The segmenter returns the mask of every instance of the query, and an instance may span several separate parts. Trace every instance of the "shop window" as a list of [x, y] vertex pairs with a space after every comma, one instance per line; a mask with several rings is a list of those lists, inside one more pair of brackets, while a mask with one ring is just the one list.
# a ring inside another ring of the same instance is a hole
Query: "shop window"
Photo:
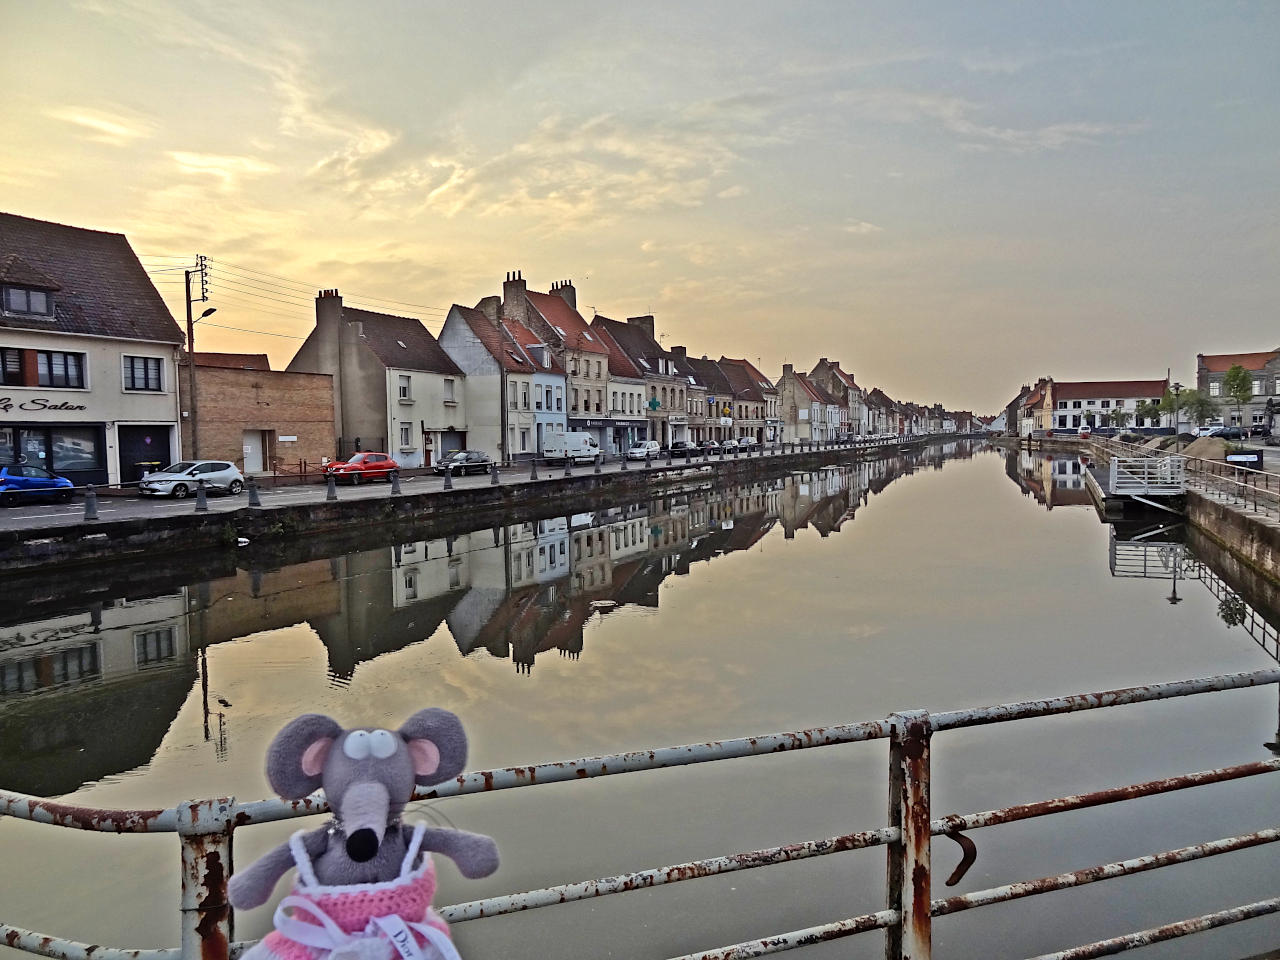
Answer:
[[124, 389], [132, 391], [149, 391], [158, 392], [162, 390], [162, 359], [151, 357], [127, 356], [123, 356], [124, 371]]
[[84, 388], [84, 354], [50, 351], [37, 351], [38, 386]]
[[104, 465], [103, 448], [100, 440], [102, 431], [93, 427], [54, 427], [51, 432], [51, 449], [54, 472], [101, 469]]

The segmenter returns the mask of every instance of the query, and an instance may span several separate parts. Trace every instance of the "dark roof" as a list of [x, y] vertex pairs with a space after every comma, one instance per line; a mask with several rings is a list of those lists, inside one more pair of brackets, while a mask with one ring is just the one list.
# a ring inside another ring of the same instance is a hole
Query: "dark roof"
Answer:
[[417, 370], [461, 377], [463, 373], [418, 319], [376, 313], [344, 306], [342, 312], [344, 321], [361, 322], [364, 341], [385, 367]]
[[0, 212], [0, 261], [5, 283], [54, 291], [55, 316], [50, 319], [0, 315], [0, 327], [57, 331], [68, 333], [179, 344], [185, 340], [177, 324], [123, 234], [88, 230]]
[[598, 315], [592, 320], [592, 329], [604, 329], [624, 353], [641, 375], [668, 376], [660, 371], [659, 360], [671, 360], [670, 355], [639, 325], [615, 320]]
[[451, 310], [459, 315], [484, 347], [506, 372], [531, 373], [537, 368], [532, 360], [506, 330], [493, 322], [480, 310], [453, 304]]
[[733, 364], [744, 368], [748, 374], [762, 391], [772, 391], [776, 389], [772, 381], [746, 359], [736, 359], [726, 358], [722, 356], [719, 362]]
[[580, 351], [604, 354], [609, 351], [595, 338], [584, 318], [558, 294], [546, 294], [533, 291], [526, 291], [527, 302], [533, 306], [546, 322], [562, 334], [566, 348]]
[[265, 371], [271, 371], [268, 355], [262, 354], [216, 353], [196, 352], [195, 357], [196, 366]]
[[723, 357], [717, 362], [726, 378], [733, 387], [735, 396], [752, 401], [763, 401], [764, 397], [760, 383], [752, 374], [753, 367], [744, 360], [733, 360]]
[[821, 384], [802, 373], [797, 373], [796, 376], [817, 399], [824, 404], [840, 406], [842, 402], [830, 394]]
[[729, 397], [735, 396], [735, 390], [723, 371], [717, 363], [705, 358], [688, 358], [687, 362], [694, 371], [697, 378], [706, 388], [709, 395], [713, 396], [718, 395]]
[[566, 371], [550, 349], [546, 350], [550, 361], [550, 366], [542, 366], [539, 362], [537, 355], [529, 348], [545, 345], [544, 341], [533, 331], [517, 321], [509, 319], [503, 319], [504, 330], [522, 347], [525, 354], [531, 361], [537, 372], [566, 375]]
[[628, 356], [623, 348], [610, 333], [610, 329], [602, 324], [596, 325], [597, 321], [610, 319], [598, 315], [591, 321], [601, 340], [609, 350], [609, 372], [611, 377], [619, 377], [637, 379], [643, 378], [643, 372]]

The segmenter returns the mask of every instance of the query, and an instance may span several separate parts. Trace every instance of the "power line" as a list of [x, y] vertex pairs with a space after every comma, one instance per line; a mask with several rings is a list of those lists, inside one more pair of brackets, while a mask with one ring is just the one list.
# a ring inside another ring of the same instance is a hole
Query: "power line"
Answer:
[[246, 300], [242, 300], [222, 292], [215, 292], [211, 299], [221, 304], [228, 303], [247, 311], [253, 311], [293, 321], [297, 321], [306, 315], [292, 314]]
[[254, 289], [269, 293], [292, 297], [307, 302], [308, 304], [312, 303], [314, 298], [289, 288], [259, 281], [257, 279], [219, 269], [215, 274], [215, 278], [222, 278], [228, 281], [250, 286]]
[[246, 296], [273, 301], [295, 307], [307, 307], [305, 303], [269, 296], [263, 293], [256, 293], [250, 289], [236, 286], [229, 281], [214, 279], [213, 284], [214, 289], [223, 288], [224, 290], [228, 289]]
[[202, 325], [240, 332], [259, 335], [300, 340], [305, 340], [306, 337], [268, 332], [213, 323], [206, 321], [202, 321]]
[[[274, 274], [221, 260], [210, 258], [211, 262], [217, 263], [223, 266], [276, 279], [309, 290], [322, 288], [323, 284], [311, 284]], [[437, 312], [447, 313], [449, 308], [436, 305], [429, 305], [413, 302], [403, 301], [389, 298], [365, 295], [358, 293], [353, 293], [349, 296], [354, 300], [383, 302], [415, 307]]]

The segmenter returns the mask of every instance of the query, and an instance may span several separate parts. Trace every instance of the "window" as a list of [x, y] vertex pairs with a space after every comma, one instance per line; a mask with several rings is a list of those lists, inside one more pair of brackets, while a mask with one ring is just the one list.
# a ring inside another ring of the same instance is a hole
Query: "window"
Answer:
[[529, 434], [529, 429], [520, 429], [520, 452], [527, 452], [528, 448]]
[[1108, 398], [1101, 401], [1101, 408], [1106, 409], [1111, 406], [1111, 402]]
[[1254, 396], [1263, 394], [1263, 389], [1262, 385], [1263, 381], [1259, 378], [1255, 378], [1252, 383], [1252, 392]]
[[398, 375], [398, 396], [400, 400], [411, 400], [411, 377], [407, 375]]
[[174, 640], [174, 631], [172, 627], [162, 629], [145, 631], [134, 634], [135, 652], [135, 661], [138, 666], [145, 666], [174, 659], [176, 655]]
[[1209, 395], [1212, 397], [1217, 397], [1221, 395], [1221, 381], [1211, 381], [1209, 384]]
[[616, 410], [620, 409], [618, 406], [618, 394], [615, 390], [611, 394], [611, 410]]
[[54, 351], [37, 351], [38, 386], [84, 388], [84, 354], [67, 353]]
[[1075, 409], [1080, 409], [1082, 406], [1082, 402], [1078, 400], [1074, 400], [1076, 401], [1072, 401], [1072, 407]]
[[411, 423], [407, 422], [400, 422], [399, 427], [400, 445], [401, 449], [409, 449], [412, 445], [412, 432]]
[[603, 390], [597, 390], [596, 393], [595, 412], [602, 412], [603, 404]]
[[1061, 414], [1058, 418], [1057, 426], [1060, 428], [1066, 428], [1067, 424], [1067, 416]]
[[509, 405], [510, 409], [514, 410], [518, 408], [517, 385], [516, 380], [512, 379], [508, 381], [508, 389]]
[[24, 386], [22, 370], [22, 351], [14, 348], [0, 348], [0, 384], [8, 386]]
[[555, 411], [561, 411], [563, 403], [562, 391], [563, 387], [557, 386], [555, 389]]
[[596, 361], [596, 379], [602, 379], [602, 365], [601, 361]]
[[574, 388], [572, 392], [572, 404], [571, 409], [573, 412], [577, 412], [579, 407], [579, 392], [577, 388]]
[[1086, 401], [1086, 405], [1089, 406], [1094, 406], [1096, 402], [1096, 401], [1091, 399]]
[[125, 355], [123, 359], [124, 365], [124, 390], [153, 391], [158, 392], [162, 390], [161, 374], [162, 362], [159, 358], [130, 356]]
[[444, 381], [444, 398], [445, 402], [455, 402], [454, 383], [455, 383], [453, 379], [446, 378]]
[[545, 404], [545, 409], [549, 411], [552, 409], [552, 389], [549, 387], [544, 388]]
[[521, 384], [521, 405], [523, 409], [528, 410], [530, 402], [529, 397], [529, 385], [527, 382]]
[[1278, 395], [1280, 395], [1280, 377], [1276, 377], [1274, 384], [1274, 392]]
[[53, 316], [52, 296], [43, 291], [12, 287], [5, 287], [4, 292], [4, 312], [40, 316]]

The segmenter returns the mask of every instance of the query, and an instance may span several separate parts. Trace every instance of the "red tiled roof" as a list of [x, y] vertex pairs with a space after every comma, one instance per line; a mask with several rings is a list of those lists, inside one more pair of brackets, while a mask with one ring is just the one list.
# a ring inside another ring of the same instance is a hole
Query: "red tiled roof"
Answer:
[[719, 362], [739, 365], [743, 367], [756, 383], [759, 389], [764, 390], [774, 390], [775, 388], [771, 380], [767, 377], [746, 359], [734, 359], [726, 358], [722, 356]]
[[598, 316], [593, 321], [593, 330], [597, 332], [601, 341], [608, 349], [609, 357], [608, 369], [611, 377], [619, 377], [635, 379], [643, 379], [643, 373], [630, 359], [623, 348], [616, 340], [607, 326], [594, 322], [605, 318]]
[[550, 366], [542, 366], [538, 361], [537, 357], [529, 348], [542, 345], [543, 341], [531, 330], [514, 320], [504, 320], [503, 323], [506, 330], [519, 345], [538, 371], [566, 376], [566, 371], [550, 350], [547, 351], [549, 356]]
[[1053, 396], [1055, 400], [1099, 399], [1118, 399], [1131, 398], [1159, 400], [1167, 389], [1167, 380], [1124, 381], [1053, 382]]
[[563, 334], [566, 348], [586, 352], [604, 354], [609, 352], [590, 329], [584, 318], [559, 295], [527, 291], [526, 296], [530, 305], [534, 307], [546, 322]]
[[270, 363], [267, 354], [213, 353], [195, 352], [195, 362], [197, 366], [266, 371], [270, 371]]
[[1280, 356], [1280, 349], [1266, 352], [1245, 353], [1217, 355], [1202, 355], [1201, 358], [1208, 372], [1226, 372], [1233, 366], [1238, 365], [1247, 370], [1260, 370], [1268, 363]]

